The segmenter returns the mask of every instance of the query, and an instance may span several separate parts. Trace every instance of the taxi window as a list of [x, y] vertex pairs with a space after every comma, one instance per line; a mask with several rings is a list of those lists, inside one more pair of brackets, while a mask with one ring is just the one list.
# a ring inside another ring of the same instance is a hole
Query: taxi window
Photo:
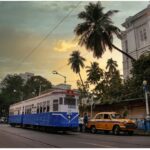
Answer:
[[110, 118], [109, 114], [104, 114], [104, 119], [110, 119]]
[[103, 114], [98, 114], [95, 119], [103, 119]]

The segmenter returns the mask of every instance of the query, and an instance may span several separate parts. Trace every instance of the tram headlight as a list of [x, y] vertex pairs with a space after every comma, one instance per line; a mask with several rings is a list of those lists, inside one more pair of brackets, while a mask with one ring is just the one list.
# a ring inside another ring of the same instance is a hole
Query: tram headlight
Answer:
[[70, 117], [72, 116], [68, 115], [68, 119], [72, 118]]

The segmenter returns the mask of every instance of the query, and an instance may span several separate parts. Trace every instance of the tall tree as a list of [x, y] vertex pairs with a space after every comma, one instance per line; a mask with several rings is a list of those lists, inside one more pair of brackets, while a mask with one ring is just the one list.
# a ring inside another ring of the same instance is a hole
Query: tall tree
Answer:
[[3, 91], [1, 93], [7, 97], [9, 99], [10, 103], [10, 104], [16, 102], [16, 101], [20, 101], [20, 99], [22, 95], [24, 83], [24, 80], [18, 75], [9, 75], [5, 77], [1, 84], [2, 88], [1, 90]]
[[147, 80], [147, 84], [149, 92], [150, 90], [150, 64], [149, 66], [150, 62], [150, 54], [144, 54], [140, 56], [140, 58], [133, 63], [133, 67], [131, 71], [131, 73], [132, 77], [131, 77], [125, 81], [124, 88], [123, 99], [136, 98], [143, 98], [144, 96], [143, 85], [142, 85], [144, 80]]
[[89, 66], [85, 67], [87, 68], [86, 73], [87, 71], [87, 77], [88, 75], [87, 79], [90, 83], [94, 84], [98, 84], [99, 81], [101, 81], [99, 80], [103, 78], [103, 70], [100, 68], [98, 63], [96, 62], [91, 63], [91, 66]]
[[24, 98], [27, 99], [32, 97], [37, 96], [42, 92], [46, 90], [48, 90], [52, 88], [52, 86], [51, 82], [40, 76], [34, 76], [29, 79], [27, 81], [24, 87]]
[[117, 62], [115, 61], [111, 58], [109, 59], [108, 59], [106, 67], [107, 70], [108, 68], [108, 72], [111, 74], [115, 73], [117, 69], [116, 69], [118, 66]]
[[84, 85], [80, 72], [80, 68], [84, 68], [85, 67], [84, 63], [85, 59], [84, 57], [80, 56], [80, 52], [78, 51], [73, 51], [71, 55], [70, 56], [69, 60], [68, 61], [68, 65], [70, 65], [72, 70], [74, 71], [72, 72], [76, 72], [74, 73], [79, 74], [80, 79], [83, 87], [84, 87]]
[[78, 15], [79, 19], [81, 19], [85, 21], [77, 25], [74, 31], [75, 31], [75, 33], [79, 38], [79, 45], [85, 45], [88, 51], [89, 50], [93, 52], [94, 57], [99, 58], [101, 57], [106, 50], [107, 46], [111, 52], [113, 48], [117, 50], [125, 55], [134, 61], [135, 59], [132, 57], [127, 53], [123, 51], [114, 45], [113, 42], [114, 35], [116, 35], [120, 40], [121, 36], [121, 32], [119, 28], [115, 26], [111, 18], [114, 14], [118, 12], [118, 10], [110, 10], [105, 13], [103, 12], [104, 8], [99, 1], [98, 3], [90, 3], [86, 6], [85, 7], [85, 11], [80, 12]]

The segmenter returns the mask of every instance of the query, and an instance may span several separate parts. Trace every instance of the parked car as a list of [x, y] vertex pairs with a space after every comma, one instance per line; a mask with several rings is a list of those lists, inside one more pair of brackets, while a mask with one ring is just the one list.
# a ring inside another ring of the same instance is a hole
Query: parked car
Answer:
[[0, 123], [7, 123], [7, 118], [5, 117], [1, 117], [0, 119]]
[[130, 135], [132, 135], [133, 134], [135, 129], [136, 129], [136, 125], [133, 121], [129, 119], [125, 119], [119, 114], [115, 112], [99, 112], [101, 113], [97, 113], [93, 119], [89, 120], [87, 127], [91, 132], [91, 133], [95, 133], [99, 130], [101, 130], [105, 132], [105, 133], [109, 133], [107, 132], [112, 131], [113, 133], [113, 134], [117, 135], [121, 132], [120, 131], [126, 132]]

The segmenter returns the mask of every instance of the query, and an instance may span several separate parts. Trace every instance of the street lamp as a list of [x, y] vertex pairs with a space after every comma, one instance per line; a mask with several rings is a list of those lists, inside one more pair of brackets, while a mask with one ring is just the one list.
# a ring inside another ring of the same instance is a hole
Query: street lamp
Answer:
[[145, 94], [146, 108], [146, 119], [150, 119], [149, 109], [148, 98], [148, 92], [147, 81], [145, 79], [143, 82], [143, 87]]
[[56, 71], [51, 72], [54, 74], [56, 74], [62, 76], [64, 78], [64, 82], [66, 85], [66, 76], [65, 76], [61, 74]]

